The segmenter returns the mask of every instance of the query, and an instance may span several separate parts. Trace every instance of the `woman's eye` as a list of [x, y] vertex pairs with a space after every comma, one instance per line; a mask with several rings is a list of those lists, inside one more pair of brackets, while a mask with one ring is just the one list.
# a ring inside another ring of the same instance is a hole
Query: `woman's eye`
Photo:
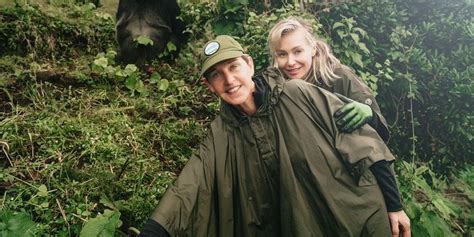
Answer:
[[230, 70], [233, 71], [237, 69], [238, 68], [238, 64], [233, 64], [230, 66]]
[[218, 73], [216, 72], [212, 72], [210, 75], [210, 79], [214, 80], [215, 79], [218, 77]]
[[277, 55], [276, 53], [277, 57], [285, 57], [286, 55], [286, 53], [277, 53]]

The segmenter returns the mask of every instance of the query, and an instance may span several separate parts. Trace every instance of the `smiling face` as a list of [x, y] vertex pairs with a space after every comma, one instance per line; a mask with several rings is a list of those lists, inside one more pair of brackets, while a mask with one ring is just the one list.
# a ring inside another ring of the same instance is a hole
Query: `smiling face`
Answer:
[[254, 66], [251, 57], [247, 56], [241, 56], [243, 57], [234, 58], [223, 61], [215, 65], [206, 72], [203, 81], [208, 87], [214, 93], [227, 103], [236, 107], [248, 115], [255, 111], [255, 105], [252, 94], [255, 90], [255, 85], [252, 79], [254, 72]]
[[292, 79], [304, 79], [311, 69], [312, 61], [316, 53], [316, 50], [310, 44], [306, 38], [305, 39], [304, 29], [298, 29], [287, 33], [283, 35], [279, 43], [275, 49], [275, 55], [278, 66], [283, 73], [288, 77]]

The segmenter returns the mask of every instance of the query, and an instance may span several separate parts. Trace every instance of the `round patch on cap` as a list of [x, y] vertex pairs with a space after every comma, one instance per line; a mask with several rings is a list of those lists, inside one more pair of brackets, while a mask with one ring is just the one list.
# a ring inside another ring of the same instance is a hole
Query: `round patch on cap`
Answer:
[[205, 55], [209, 56], [217, 52], [220, 47], [219, 43], [215, 41], [211, 41], [213, 42], [208, 43], [205, 48], [204, 51]]
[[365, 105], [366, 104], [370, 106], [372, 104], [372, 100], [369, 98], [368, 97], [365, 101]]

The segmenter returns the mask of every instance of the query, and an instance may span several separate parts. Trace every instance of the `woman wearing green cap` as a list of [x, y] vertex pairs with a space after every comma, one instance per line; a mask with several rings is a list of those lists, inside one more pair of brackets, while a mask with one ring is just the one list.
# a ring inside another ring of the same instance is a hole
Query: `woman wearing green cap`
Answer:
[[332, 114], [345, 104], [336, 97], [325, 90], [300, 80], [285, 80], [277, 70], [268, 70], [254, 77], [254, 66], [252, 58], [244, 53], [242, 47], [230, 36], [219, 36], [204, 46], [201, 72], [204, 84], [222, 100], [220, 113], [211, 124], [207, 135], [181, 172], [174, 185], [169, 187], [149, 221], [142, 231], [141, 236], [309, 236], [410, 236], [409, 220], [403, 210], [391, 213], [387, 212], [385, 196], [381, 182], [390, 187], [399, 195], [393, 177], [379, 176], [374, 168], [374, 164], [394, 160], [393, 156], [375, 130], [366, 125], [351, 133], [340, 133]]
[[294, 17], [290, 17], [280, 21], [273, 26], [268, 36], [268, 42], [271, 56], [274, 62], [274, 66], [278, 67], [287, 79], [302, 79], [328, 90], [341, 96], [345, 96], [347, 104], [337, 111], [335, 115], [338, 125], [343, 132], [351, 132], [367, 123], [375, 129], [384, 141], [389, 140], [389, 132], [387, 124], [374, 97], [366, 84], [359, 78], [354, 73], [350, 68], [342, 64], [332, 53], [329, 45], [313, 34], [311, 26], [305, 21], [299, 18]]

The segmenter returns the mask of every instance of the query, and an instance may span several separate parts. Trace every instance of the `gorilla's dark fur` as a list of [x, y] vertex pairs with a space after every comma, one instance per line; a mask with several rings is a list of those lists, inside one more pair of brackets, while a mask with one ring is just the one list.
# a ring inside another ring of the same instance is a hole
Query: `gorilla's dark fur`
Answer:
[[[125, 63], [137, 63], [139, 64], [157, 57], [157, 55], [164, 51], [168, 42], [171, 41], [178, 47], [185, 42], [185, 38], [182, 32], [185, 28], [184, 23], [175, 18], [180, 15], [180, 10], [176, 0], [120, 0], [116, 16], [117, 21], [116, 26], [116, 38], [119, 45], [119, 49], [118, 60]], [[138, 44], [133, 40], [140, 36], [146, 36], [154, 42], [153, 46], [146, 46]]]

